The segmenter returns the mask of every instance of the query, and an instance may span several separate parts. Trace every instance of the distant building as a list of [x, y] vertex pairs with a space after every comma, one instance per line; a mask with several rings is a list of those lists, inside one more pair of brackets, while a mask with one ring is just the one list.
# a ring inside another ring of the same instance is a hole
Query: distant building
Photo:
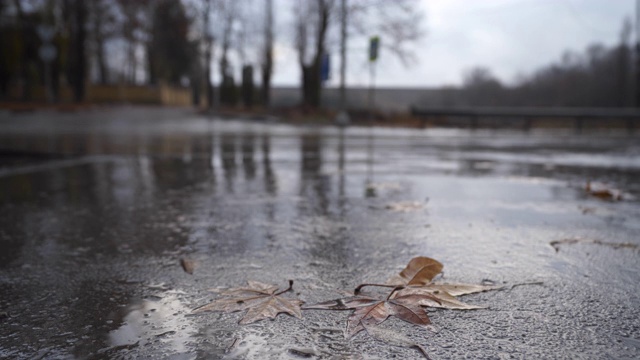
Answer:
[[[453, 88], [376, 88], [374, 99], [376, 109], [385, 112], [408, 112], [412, 106], [421, 107], [453, 107], [466, 105], [461, 94], [461, 90]], [[299, 87], [274, 87], [272, 91], [272, 107], [286, 107], [299, 105], [301, 101], [301, 95]], [[369, 107], [369, 88], [364, 88], [347, 88], [348, 109], [365, 109]], [[340, 105], [338, 88], [324, 88], [322, 96], [322, 106], [331, 109], [336, 109]]]

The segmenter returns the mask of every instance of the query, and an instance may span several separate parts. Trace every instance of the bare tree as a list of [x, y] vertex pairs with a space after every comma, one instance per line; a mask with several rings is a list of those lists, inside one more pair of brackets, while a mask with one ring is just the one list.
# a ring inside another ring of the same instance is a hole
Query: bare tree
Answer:
[[339, 87], [340, 93], [340, 103], [341, 109], [345, 109], [347, 104], [346, 83], [347, 55], [347, 27], [348, 17], [347, 4], [347, 0], [341, 0], [341, 16], [340, 39], [340, 83]]
[[190, 28], [192, 20], [188, 15], [183, 2], [179, 0], [155, 0], [153, 9], [148, 44], [148, 50], [149, 65], [157, 80], [162, 80], [170, 84], [181, 84], [191, 74], [194, 63], [195, 48], [189, 38]]
[[31, 89], [32, 85], [28, 67], [30, 61], [28, 48], [31, 42], [29, 40], [33, 36], [29, 33], [28, 20], [20, 0], [13, 0], [17, 15], [17, 22], [19, 30], [20, 40], [24, 45], [21, 50], [19, 56], [20, 78], [24, 83], [22, 95], [21, 94], [22, 100], [30, 100], [31, 96]]
[[[299, 62], [302, 74], [303, 105], [312, 107], [316, 107], [320, 106], [321, 94], [321, 62], [326, 50], [326, 40], [330, 22], [330, 17], [334, 4], [333, 0], [318, 0], [311, 2], [312, 1], [299, 2], [296, 11], [298, 15], [296, 23], [296, 43], [299, 56]], [[312, 47], [308, 47], [310, 42]]]
[[265, 3], [265, 13], [264, 36], [263, 54], [262, 63], [262, 102], [263, 106], [268, 107], [270, 103], [270, 99], [271, 79], [273, 71], [273, 55], [274, 33], [273, 0], [267, 0]]
[[629, 47], [632, 31], [632, 23], [630, 18], [626, 18], [624, 19], [620, 35], [620, 42], [616, 50], [617, 54], [617, 87], [619, 92], [618, 99], [618, 106], [625, 106], [630, 105], [631, 81], [629, 81], [631, 77], [631, 52]]
[[221, 34], [221, 43], [219, 67], [221, 80], [220, 91], [220, 99], [223, 104], [228, 105], [235, 105], [237, 98], [235, 82], [229, 58], [229, 53], [232, 47], [232, 43], [234, 36], [235, 25], [238, 20], [238, 11], [237, 2], [230, 0], [222, 0], [220, 4], [219, 10], [221, 18], [222, 29]]
[[110, 39], [117, 35], [117, 21], [113, 2], [106, 0], [95, 0], [89, 2], [89, 23], [91, 27], [91, 37], [93, 45], [92, 52], [95, 58], [98, 72], [98, 80], [100, 84], [106, 84], [109, 78], [108, 69], [105, 53], [105, 45]]
[[465, 72], [463, 81], [466, 94], [466, 98], [470, 105], [478, 106], [479, 105], [499, 105], [499, 103], [503, 97], [503, 86], [487, 67], [475, 67]]
[[69, 4], [70, 8], [71, 30], [72, 37], [71, 38], [69, 70], [68, 72], [70, 81], [73, 89], [74, 99], [77, 103], [84, 100], [85, 94], [86, 60], [86, 54], [85, 50], [87, 33], [86, 30], [87, 6], [85, 2], [81, 0], [71, 0]]
[[[127, 61], [125, 74], [127, 82], [136, 83], [136, 74], [138, 70], [138, 60], [136, 54], [137, 50], [141, 44], [146, 40], [144, 34], [149, 32], [150, 26], [149, 21], [152, 3], [148, 0], [138, 0], [134, 1], [126, 0], [118, 0], [118, 4], [123, 17], [121, 32], [123, 38], [126, 42], [126, 55]], [[152, 67], [149, 66], [149, 80], [152, 84], [155, 81]]]
[[424, 37], [424, 32], [421, 26], [423, 22], [423, 15], [418, 8], [418, 0], [396, 0], [392, 1], [376, 0], [350, 0], [348, 4], [346, 0], [341, 0], [340, 47], [340, 94], [342, 107], [346, 106], [347, 43], [349, 37], [361, 38], [363, 41], [373, 35], [378, 35], [382, 37], [381, 45], [393, 55], [397, 57], [407, 66], [414, 61], [414, 52], [409, 47]]
[[214, 88], [211, 79], [214, 36], [210, 29], [212, 4], [212, 0], [203, 0], [203, 21], [202, 40], [204, 51], [204, 79], [206, 95], [206, 103], [208, 108], [213, 107], [214, 95]]

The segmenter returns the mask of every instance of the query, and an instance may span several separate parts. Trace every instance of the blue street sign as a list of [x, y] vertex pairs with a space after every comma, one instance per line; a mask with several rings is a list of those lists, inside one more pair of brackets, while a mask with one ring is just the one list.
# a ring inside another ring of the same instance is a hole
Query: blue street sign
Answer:
[[375, 36], [370, 38], [369, 55], [369, 60], [372, 62], [377, 60], [380, 40], [378, 36]]
[[325, 53], [322, 57], [321, 66], [320, 73], [321, 71], [321, 81], [323, 82], [327, 81], [330, 77], [330, 57], [329, 55]]

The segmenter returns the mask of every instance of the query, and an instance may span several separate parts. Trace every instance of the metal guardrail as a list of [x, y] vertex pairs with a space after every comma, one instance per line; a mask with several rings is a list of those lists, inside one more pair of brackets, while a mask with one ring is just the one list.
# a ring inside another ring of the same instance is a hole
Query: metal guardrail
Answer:
[[633, 108], [560, 108], [526, 107], [472, 107], [450, 108], [419, 108], [411, 107], [411, 113], [415, 116], [424, 118], [433, 117], [466, 117], [470, 119], [470, 126], [476, 129], [480, 118], [519, 118], [524, 120], [523, 125], [526, 130], [530, 129], [534, 119], [550, 118], [562, 118], [575, 119], [576, 130], [581, 131], [584, 125], [584, 119], [622, 119], [626, 120], [626, 124], [629, 131], [633, 131], [637, 122], [640, 122], [640, 110]]

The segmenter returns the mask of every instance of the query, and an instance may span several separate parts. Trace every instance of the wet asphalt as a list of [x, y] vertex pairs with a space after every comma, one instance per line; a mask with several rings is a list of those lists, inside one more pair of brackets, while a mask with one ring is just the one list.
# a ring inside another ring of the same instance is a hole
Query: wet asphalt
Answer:
[[[535, 130], [528, 133], [507, 130], [411, 129], [285, 125], [271, 122], [226, 120], [202, 116], [189, 109], [118, 107], [77, 112], [0, 113], [0, 359], [100, 359], [105, 358], [354, 359], [421, 358], [415, 349], [394, 346], [361, 334], [347, 341], [342, 334], [348, 312], [304, 311], [302, 321], [286, 315], [249, 325], [238, 325], [241, 314], [206, 313], [192, 316], [189, 311], [218, 297], [210, 288], [241, 286], [250, 279], [285, 287], [289, 278], [295, 281], [292, 295], [310, 303], [341, 297], [362, 282], [383, 282], [415, 256], [430, 256], [445, 264], [442, 281], [512, 285], [527, 282], [543, 283], [466, 296], [462, 300], [489, 308], [471, 311], [429, 310], [436, 333], [391, 318], [382, 326], [425, 347], [433, 359], [465, 358], [632, 359], [640, 355], [640, 136], [612, 131]], [[583, 188], [590, 179], [624, 191], [623, 201], [608, 201], [589, 195]], [[184, 271], [180, 259], [195, 263], [193, 274]], [[579, 239], [553, 248], [551, 241]]]

